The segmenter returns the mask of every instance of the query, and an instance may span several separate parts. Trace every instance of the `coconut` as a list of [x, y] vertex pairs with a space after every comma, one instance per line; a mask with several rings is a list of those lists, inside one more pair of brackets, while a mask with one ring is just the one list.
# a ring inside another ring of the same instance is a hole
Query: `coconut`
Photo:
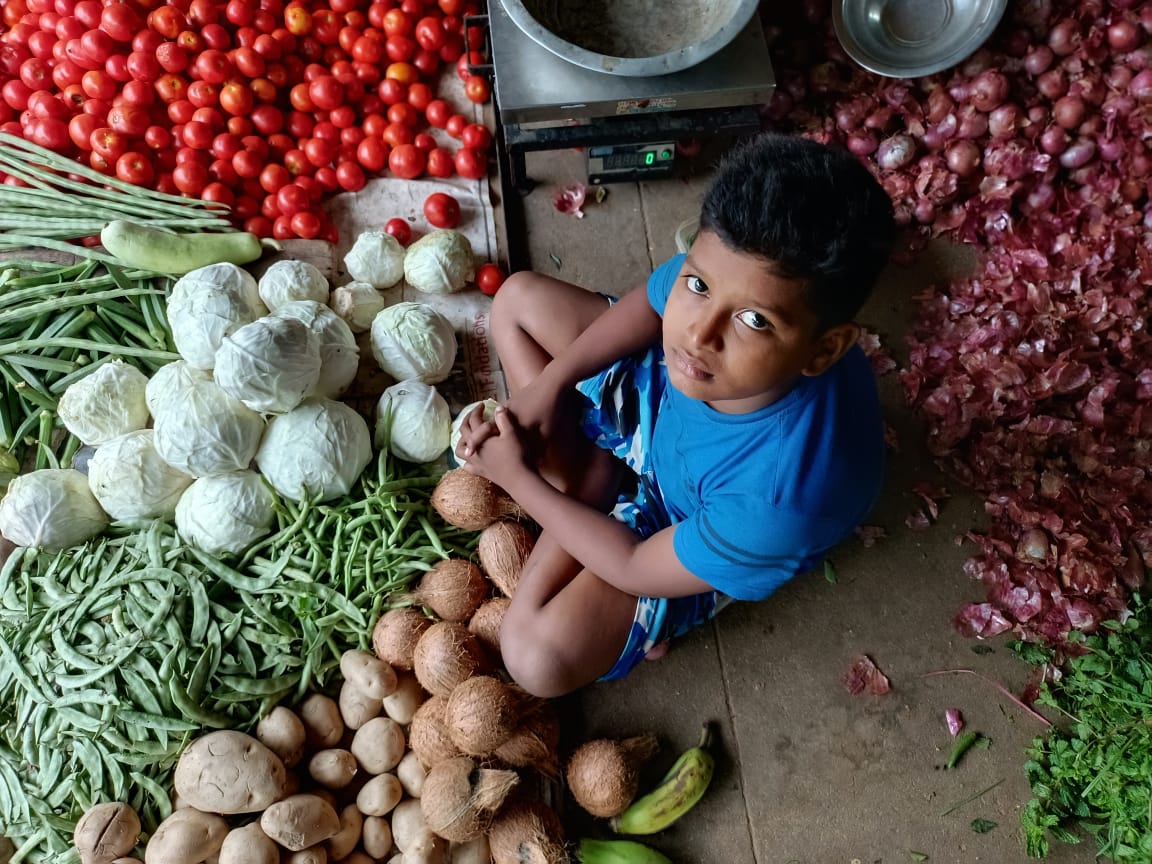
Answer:
[[413, 717], [408, 730], [408, 745], [427, 769], [442, 761], [462, 754], [453, 742], [445, 721], [446, 697], [432, 696], [419, 707]]
[[540, 700], [535, 710], [528, 715], [509, 739], [495, 749], [493, 756], [502, 762], [515, 767], [532, 768], [548, 778], [556, 779], [559, 775], [558, 749], [561, 732], [559, 718], [551, 702]]
[[415, 646], [423, 634], [433, 622], [416, 607], [401, 607], [391, 609], [384, 613], [375, 625], [372, 635], [373, 647], [377, 657], [396, 668], [405, 669], [412, 669]]
[[413, 602], [429, 608], [443, 620], [459, 622], [467, 621], [477, 610], [489, 591], [488, 583], [479, 567], [465, 559], [448, 559], [437, 562], [421, 579], [417, 588], [409, 597]]
[[462, 624], [456, 622], [440, 621], [428, 628], [418, 641], [413, 656], [413, 669], [418, 681], [426, 690], [435, 695], [447, 696], [457, 684], [486, 669], [487, 659], [479, 640]]
[[506, 517], [521, 518], [524, 512], [502, 489], [486, 479], [470, 473], [461, 467], [445, 473], [433, 491], [430, 500], [431, 505], [442, 518], [451, 525], [466, 530], [480, 531], [498, 519]]
[[535, 537], [526, 527], [513, 521], [501, 520], [490, 525], [480, 533], [477, 550], [481, 565], [489, 578], [504, 595], [511, 597], [514, 593], [524, 566], [535, 544]]
[[510, 598], [504, 597], [490, 598], [483, 602], [474, 614], [468, 624], [468, 630], [476, 636], [484, 647], [495, 657], [500, 657], [500, 643], [499, 638], [502, 622], [511, 602]]
[[501, 807], [509, 792], [520, 780], [515, 771], [481, 768], [471, 759], [464, 755], [439, 762], [428, 770], [419, 801], [428, 827], [436, 834], [451, 841], [464, 842], [484, 836], [496, 811]]
[[512, 736], [524, 717], [535, 705], [536, 700], [516, 685], [506, 684], [495, 677], [480, 675], [471, 677], [457, 685], [449, 695], [445, 711], [445, 722], [452, 740], [463, 753], [476, 756], [487, 756]]
[[653, 735], [643, 735], [622, 740], [600, 739], [585, 742], [571, 755], [566, 772], [569, 788], [577, 803], [593, 816], [608, 818], [621, 814], [634, 799], [638, 790], [640, 766], [657, 752], [659, 744]]
[[493, 864], [567, 864], [569, 858], [565, 846], [563, 828], [556, 813], [541, 801], [531, 800], [521, 800], [507, 805], [494, 820], [489, 831], [489, 841]]

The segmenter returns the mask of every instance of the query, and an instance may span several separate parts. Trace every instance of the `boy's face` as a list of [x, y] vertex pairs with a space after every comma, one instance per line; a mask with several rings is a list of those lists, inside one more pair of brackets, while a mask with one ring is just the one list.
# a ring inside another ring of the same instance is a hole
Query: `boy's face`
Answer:
[[771, 404], [786, 394], [800, 375], [819, 375], [855, 343], [859, 329], [848, 323], [819, 332], [818, 319], [803, 300], [803, 281], [773, 275], [763, 258], [728, 248], [715, 233], [704, 231], [698, 235], [670, 292], [663, 318], [663, 340], [670, 383], [687, 397], [699, 399], [722, 413], [748, 413]]

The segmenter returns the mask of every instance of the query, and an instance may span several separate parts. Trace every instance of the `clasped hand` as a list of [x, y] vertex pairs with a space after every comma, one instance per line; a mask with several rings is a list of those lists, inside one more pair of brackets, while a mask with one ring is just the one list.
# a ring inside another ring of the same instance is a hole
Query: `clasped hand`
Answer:
[[456, 448], [455, 455], [466, 462], [465, 469], [503, 487], [515, 472], [528, 468], [528, 452], [520, 429], [510, 411], [504, 405], [497, 408], [492, 420], [483, 420], [483, 406], [479, 406], [468, 414], [461, 426], [461, 436]]

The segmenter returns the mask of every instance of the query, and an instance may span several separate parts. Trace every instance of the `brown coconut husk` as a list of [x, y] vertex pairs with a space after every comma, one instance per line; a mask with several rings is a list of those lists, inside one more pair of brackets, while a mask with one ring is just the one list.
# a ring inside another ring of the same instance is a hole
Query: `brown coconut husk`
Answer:
[[465, 530], [480, 531], [498, 519], [508, 517], [516, 519], [523, 518], [524, 512], [499, 486], [462, 468], [448, 471], [438, 483], [431, 496], [430, 502], [434, 510], [449, 524]]
[[463, 756], [441, 761], [429, 769], [419, 800], [427, 826], [437, 835], [454, 842], [466, 842], [486, 835], [497, 810], [502, 806], [509, 793], [520, 780], [515, 771], [481, 768], [470, 758]]
[[416, 646], [413, 658], [413, 670], [420, 684], [430, 693], [447, 697], [456, 686], [468, 678], [487, 670], [488, 665], [487, 656], [478, 639], [461, 623], [442, 621], [434, 624], [422, 635]]
[[414, 714], [408, 730], [408, 746], [415, 753], [425, 768], [430, 768], [442, 761], [462, 755], [452, 740], [445, 722], [445, 711], [448, 698], [441, 696], [432, 696], [421, 705]]
[[535, 536], [524, 526], [513, 521], [501, 520], [490, 525], [482, 531], [478, 541], [477, 552], [481, 565], [491, 581], [505, 596], [511, 597], [514, 593], [525, 564], [536, 542]]
[[529, 714], [509, 739], [494, 750], [493, 755], [499, 761], [514, 767], [530, 768], [551, 779], [559, 777], [559, 764], [558, 749], [561, 731], [559, 718], [553, 703], [538, 699], [537, 708]]
[[418, 604], [429, 608], [442, 620], [464, 622], [473, 616], [488, 594], [489, 586], [481, 569], [471, 562], [463, 559], [447, 559], [438, 562], [422, 577], [416, 590], [409, 595], [409, 599]]
[[659, 750], [658, 740], [653, 735], [643, 735], [622, 740], [600, 739], [585, 742], [570, 757], [566, 771], [569, 788], [576, 802], [593, 816], [608, 818], [621, 814], [635, 798], [639, 787], [639, 768]]
[[500, 648], [500, 628], [511, 601], [509, 597], [495, 597], [484, 601], [476, 611], [468, 623], [468, 630], [475, 635], [492, 656], [498, 659], [501, 655]]
[[534, 706], [534, 699], [519, 687], [490, 676], [478, 675], [463, 681], [454, 688], [448, 698], [445, 715], [445, 722], [454, 743], [466, 754], [477, 756], [487, 756], [513, 735], [524, 717]]
[[531, 800], [517, 800], [508, 804], [493, 821], [489, 831], [489, 841], [493, 864], [567, 864], [570, 860], [565, 847], [565, 837], [561, 823], [555, 812], [541, 801]]
[[423, 634], [434, 623], [420, 609], [413, 607], [400, 607], [387, 610], [377, 622], [372, 633], [372, 644], [377, 657], [396, 668], [412, 670], [415, 646]]

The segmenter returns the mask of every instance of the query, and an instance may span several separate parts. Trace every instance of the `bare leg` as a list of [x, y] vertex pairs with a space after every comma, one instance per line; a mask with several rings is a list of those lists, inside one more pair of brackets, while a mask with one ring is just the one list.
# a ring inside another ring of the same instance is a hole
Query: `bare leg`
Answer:
[[[587, 571], [546, 533], [540, 537], [525, 566], [501, 631], [502, 654], [507, 670], [522, 687], [539, 696], [558, 696], [593, 681], [611, 668], [625, 645], [635, 612], [636, 598], [609, 585]], [[529, 384], [553, 357], [574, 341], [608, 306], [605, 299], [573, 285], [536, 273], [515, 273], [502, 287], [493, 306], [492, 333], [512, 393]], [[566, 413], [544, 456], [541, 473], [556, 487], [589, 505], [606, 511], [614, 501], [622, 467], [612, 455], [596, 447], [581, 434], [573, 413]]]

